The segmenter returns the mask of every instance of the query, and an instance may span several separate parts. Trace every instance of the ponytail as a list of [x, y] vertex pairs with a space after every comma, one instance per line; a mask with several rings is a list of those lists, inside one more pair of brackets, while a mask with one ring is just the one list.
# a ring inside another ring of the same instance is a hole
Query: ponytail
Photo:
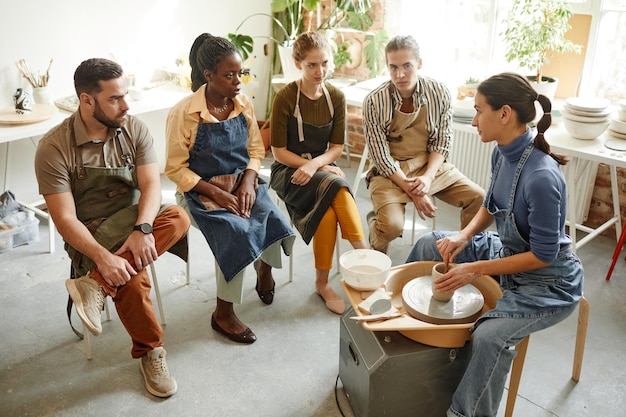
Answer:
[[549, 155], [561, 165], [565, 165], [569, 162], [569, 158], [565, 155], [561, 154], [555, 154], [551, 152], [550, 146], [547, 142], [544, 135], [545, 132], [551, 125], [552, 120], [551, 115], [551, 101], [544, 95], [538, 93], [536, 99], [540, 104], [544, 113], [537, 124], [537, 134], [534, 140], [534, 147]]

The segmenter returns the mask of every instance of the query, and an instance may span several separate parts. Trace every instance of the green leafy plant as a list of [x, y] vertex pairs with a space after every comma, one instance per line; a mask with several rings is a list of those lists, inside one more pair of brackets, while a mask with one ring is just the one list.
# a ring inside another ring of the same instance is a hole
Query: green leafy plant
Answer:
[[571, 52], [580, 53], [582, 48], [565, 38], [565, 34], [571, 27], [569, 20], [572, 14], [564, 0], [514, 0], [508, 16], [505, 22], [506, 28], [502, 34], [506, 45], [506, 53], [505, 58], [508, 62], [517, 61], [520, 66], [529, 70], [536, 74], [535, 79], [539, 83], [543, 78], [543, 68], [554, 52], [560, 53]]
[[[305, 18], [309, 13], [317, 10], [323, 0], [272, 0], [271, 5], [272, 15], [264, 13], [256, 13], [246, 17], [233, 32], [227, 35], [229, 40], [234, 43], [242, 55], [244, 61], [252, 54], [255, 37], [268, 39], [277, 44], [288, 45], [301, 33], [306, 30], [325, 31], [335, 51], [334, 58], [335, 65], [339, 66], [352, 61], [347, 48], [347, 43], [341, 41], [337, 42], [338, 32], [344, 29], [365, 34], [365, 40], [369, 42], [364, 51], [372, 77], [378, 75], [384, 63], [384, 46], [389, 37], [383, 29], [373, 32], [368, 32], [373, 23], [372, 19], [367, 13], [372, 7], [371, 0], [332, 0], [328, 1], [329, 13], [318, 25], [305, 27]], [[240, 32], [245, 23], [254, 18], [261, 17], [269, 18], [274, 29], [273, 36], [252, 36]], [[310, 24], [314, 19], [309, 19]]]

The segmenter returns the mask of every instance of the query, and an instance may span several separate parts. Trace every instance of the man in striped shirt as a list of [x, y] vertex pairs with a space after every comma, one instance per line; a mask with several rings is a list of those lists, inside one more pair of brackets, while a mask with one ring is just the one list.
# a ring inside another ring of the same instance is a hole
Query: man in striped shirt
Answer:
[[371, 162], [366, 180], [373, 204], [373, 211], [366, 216], [370, 230], [370, 243], [372, 248], [386, 253], [390, 242], [401, 235], [404, 227], [405, 205], [412, 202], [421, 218], [434, 217], [436, 208], [429, 196], [434, 196], [447, 203], [461, 208], [461, 228], [465, 227], [480, 208], [485, 195], [484, 190], [466, 177], [453, 165], [446, 161], [450, 149], [452, 137], [452, 125], [451, 96], [445, 84], [416, 74], [422, 64], [418, 43], [410, 36], [398, 36], [390, 40], [386, 47], [386, 59], [391, 79], [374, 90], [365, 98], [363, 108], [363, 121], [367, 145], [371, 156]]

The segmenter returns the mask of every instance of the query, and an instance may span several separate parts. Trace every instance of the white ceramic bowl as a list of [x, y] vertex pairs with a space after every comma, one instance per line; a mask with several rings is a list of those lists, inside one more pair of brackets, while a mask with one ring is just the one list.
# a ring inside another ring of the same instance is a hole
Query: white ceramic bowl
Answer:
[[618, 109], [617, 114], [619, 119], [622, 121], [626, 122], [626, 109]]
[[391, 259], [385, 254], [376, 250], [366, 249], [354, 249], [341, 255], [339, 260], [342, 276], [346, 284], [355, 289], [361, 291], [370, 291], [379, 288], [384, 282], [387, 279], [391, 265]]
[[598, 138], [601, 134], [605, 132], [610, 123], [610, 120], [606, 120], [601, 122], [593, 123], [575, 121], [564, 117], [563, 122], [565, 128], [571, 136], [577, 139], [590, 140]]
[[618, 103], [623, 111], [626, 111], [626, 99], [622, 99], [618, 101]]
[[622, 121], [616, 118], [613, 118], [610, 123], [610, 124], [609, 128], [616, 132], [623, 134], [626, 134], [626, 121]]

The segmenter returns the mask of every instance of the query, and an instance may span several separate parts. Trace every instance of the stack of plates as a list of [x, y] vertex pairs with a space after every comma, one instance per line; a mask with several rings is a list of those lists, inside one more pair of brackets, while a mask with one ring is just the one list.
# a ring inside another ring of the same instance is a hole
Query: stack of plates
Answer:
[[565, 128], [574, 138], [581, 139], [594, 139], [600, 136], [606, 130], [610, 123], [609, 116], [612, 112], [609, 108], [609, 100], [601, 98], [592, 98], [572, 97], [566, 99], [561, 111]]
[[453, 121], [459, 123], [467, 124], [471, 124], [471, 123], [476, 112], [474, 108], [474, 100], [472, 96], [471, 98], [462, 100], [456, 100], [452, 103], [453, 117]]
[[626, 140], [626, 100], [621, 100], [619, 103], [620, 106], [615, 116], [612, 118], [607, 131], [608, 135], [614, 138]]

